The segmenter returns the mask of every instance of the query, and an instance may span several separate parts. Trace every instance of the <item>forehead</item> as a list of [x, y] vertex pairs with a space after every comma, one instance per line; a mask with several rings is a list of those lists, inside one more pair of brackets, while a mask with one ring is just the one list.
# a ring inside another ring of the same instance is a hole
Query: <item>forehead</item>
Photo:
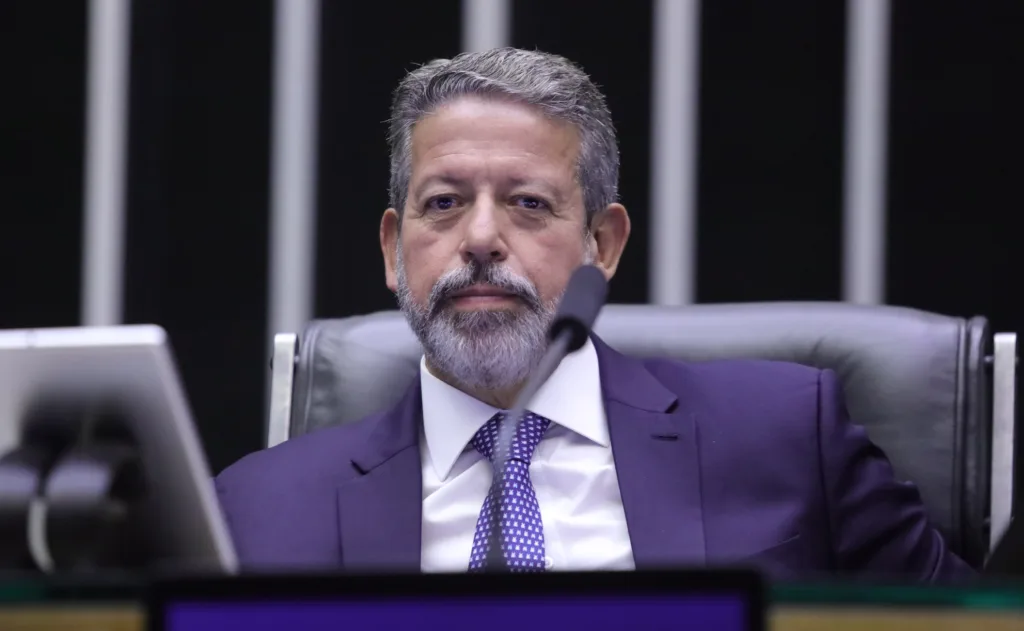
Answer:
[[521, 178], [543, 174], [572, 178], [580, 148], [580, 134], [572, 123], [552, 119], [530, 106], [505, 100], [464, 97], [447, 103], [417, 123], [413, 130], [411, 152], [414, 179], [443, 173], [450, 176], [490, 174]]

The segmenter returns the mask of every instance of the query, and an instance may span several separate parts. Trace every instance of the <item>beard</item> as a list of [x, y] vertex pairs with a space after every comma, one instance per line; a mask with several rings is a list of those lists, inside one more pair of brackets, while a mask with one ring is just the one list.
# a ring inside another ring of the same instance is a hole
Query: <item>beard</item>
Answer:
[[[397, 295], [399, 306], [420, 342], [429, 363], [464, 388], [475, 390], [500, 390], [514, 387], [523, 382], [538, 363], [546, 350], [548, 329], [555, 315], [560, 297], [548, 302], [542, 301], [536, 288], [528, 279], [513, 272], [503, 264], [473, 261], [467, 265], [447, 272], [435, 283], [425, 307], [416, 303], [408, 286], [401, 246], [397, 252]], [[509, 309], [483, 309], [472, 311], [455, 310], [452, 295], [476, 284], [487, 284], [512, 294], [519, 304]]]

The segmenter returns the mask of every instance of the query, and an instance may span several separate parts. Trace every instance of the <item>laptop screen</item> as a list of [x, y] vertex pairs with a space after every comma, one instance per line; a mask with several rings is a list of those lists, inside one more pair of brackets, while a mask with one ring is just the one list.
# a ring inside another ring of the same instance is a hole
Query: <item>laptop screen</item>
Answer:
[[764, 617], [757, 577], [739, 576], [724, 581], [719, 573], [662, 574], [656, 581], [639, 574], [599, 575], [550, 574], [535, 583], [530, 577], [473, 576], [474, 583], [452, 577], [425, 576], [396, 578], [372, 577], [376, 589], [367, 583], [357, 585], [348, 577], [303, 578], [294, 583], [285, 578], [233, 579], [226, 579], [220, 586], [205, 590], [201, 585], [171, 587], [151, 615], [152, 628], [164, 631], [211, 631], [236, 628], [251, 631], [289, 630], [322, 631], [350, 628], [433, 628], [499, 631], [543, 631], [550, 629], [582, 628], [592, 631], [632, 628], [656, 629], [663, 628], [712, 629], [716, 631], [761, 631]]

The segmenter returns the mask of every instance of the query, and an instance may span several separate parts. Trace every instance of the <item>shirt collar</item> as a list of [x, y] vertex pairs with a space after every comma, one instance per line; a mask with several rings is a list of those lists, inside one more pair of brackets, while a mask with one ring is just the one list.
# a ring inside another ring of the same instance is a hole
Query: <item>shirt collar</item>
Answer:
[[[592, 341], [588, 340], [580, 350], [566, 357], [534, 398], [529, 410], [604, 447], [609, 447], [610, 441], [602, 397], [598, 357]], [[446, 479], [459, 456], [476, 433], [499, 409], [476, 399], [435, 377], [427, 369], [425, 359], [420, 360], [420, 378], [423, 409], [424, 435], [430, 461], [439, 479]]]

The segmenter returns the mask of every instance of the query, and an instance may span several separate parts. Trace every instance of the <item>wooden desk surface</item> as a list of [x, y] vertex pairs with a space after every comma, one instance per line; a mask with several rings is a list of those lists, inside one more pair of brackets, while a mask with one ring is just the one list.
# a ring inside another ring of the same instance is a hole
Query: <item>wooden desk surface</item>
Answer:
[[0, 631], [143, 631], [145, 627], [144, 614], [141, 609], [132, 605], [120, 606], [115, 605], [93, 606], [56, 605], [48, 607], [34, 606], [0, 608]]
[[780, 608], [770, 616], [770, 631], [1010, 631], [1024, 631], [1024, 613], [1008, 611], [982, 611], [907, 609], [880, 609], [839, 607], [835, 608]]
[[[1024, 612], [995, 612], [942, 610], [888, 610], [844, 607], [834, 608], [794, 608], [785, 607], [776, 609], [770, 616], [770, 631], [1024, 631]], [[0, 608], [0, 631], [144, 631], [145, 623], [143, 610], [131, 605], [121, 606], [100, 606], [10, 607]]]

